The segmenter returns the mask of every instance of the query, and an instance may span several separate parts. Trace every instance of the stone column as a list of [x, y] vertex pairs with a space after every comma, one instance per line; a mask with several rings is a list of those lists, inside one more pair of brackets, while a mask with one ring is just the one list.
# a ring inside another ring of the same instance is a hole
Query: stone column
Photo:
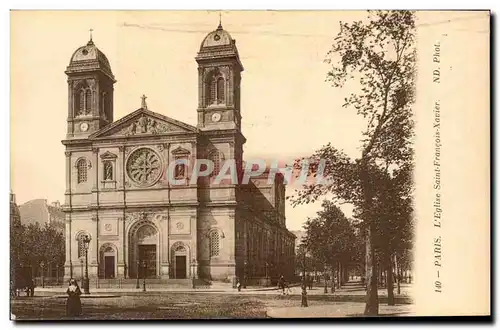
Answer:
[[71, 231], [71, 214], [72, 210], [71, 181], [72, 173], [71, 158], [71, 154], [70, 150], [65, 152], [66, 160], [66, 175], [65, 208], [69, 209], [65, 212], [65, 253], [64, 278], [68, 281], [73, 275], [71, 255], [71, 240], [72, 236]]
[[98, 233], [99, 233], [98, 229], [99, 223], [97, 214], [94, 214], [91, 219], [93, 223], [92, 230], [90, 230], [91, 240], [89, 247], [88, 254], [88, 262], [89, 278], [97, 277], [98, 273], [99, 252]]
[[169, 241], [168, 237], [169, 233], [169, 229], [168, 228], [169, 224], [168, 215], [162, 215], [160, 219], [159, 228], [160, 232], [161, 230], [160, 236], [161, 240], [160, 241], [161, 256], [160, 265], [160, 277], [163, 279], [169, 279], [169, 247], [168, 249]]
[[71, 241], [72, 237], [71, 232], [71, 215], [68, 213], [66, 213], [65, 226], [65, 252], [64, 277], [65, 281], [69, 280], [73, 275], [72, 272], [71, 251]]
[[237, 279], [236, 274], [235, 245], [236, 240], [235, 235], [235, 214], [233, 213], [228, 216], [229, 220], [228, 224], [229, 224], [227, 232], [225, 233], [225, 237], [224, 239], [226, 244], [225, 249], [229, 248], [228, 263], [229, 264], [228, 271], [228, 278], [232, 281], [233, 287], [237, 287], [236, 286]]
[[89, 249], [89, 256], [92, 256], [92, 262], [89, 261], [89, 266], [92, 264], [92, 271], [90, 267], [89, 268], [89, 277], [91, 272], [93, 276], [98, 277], [99, 259], [99, 216], [98, 212], [100, 203], [99, 200], [100, 196], [99, 195], [99, 172], [100, 168], [99, 157], [99, 148], [93, 148], [92, 151], [95, 156], [95, 171], [96, 197], [95, 201], [97, 209], [96, 208], [95, 214], [92, 219], [95, 221], [95, 228], [94, 232], [95, 232], [93, 239], [93, 249]]
[[[130, 265], [127, 262], [127, 252], [126, 220], [126, 198], [125, 171], [126, 171], [125, 167], [125, 163], [126, 153], [125, 146], [119, 146], [119, 148], [121, 159], [120, 173], [121, 175], [121, 184], [118, 186], [123, 189], [123, 216], [119, 222], [119, 230], [121, 227], [122, 233], [122, 247], [120, 248], [123, 258], [122, 260], [123, 264], [123, 277], [125, 278], [129, 277], [129, 269]], [[118, 180], [118, 170], [116, 174], [117, 182]], [[118, 161], [117, 163], [117, 169], [118, 167]]]
[[[117, 254], [117, 278], [125, 278], [125, 261], [123, 251], [121, 254], [120, 252], [125, 249], [123, 248], [118, 244], [117, 249], [118, 249]], [[124, 218], [119, 216], [118, 220], [118, 224], [117, 228], [118, 232], [118, 236], [120, 233], [124, 231]]]

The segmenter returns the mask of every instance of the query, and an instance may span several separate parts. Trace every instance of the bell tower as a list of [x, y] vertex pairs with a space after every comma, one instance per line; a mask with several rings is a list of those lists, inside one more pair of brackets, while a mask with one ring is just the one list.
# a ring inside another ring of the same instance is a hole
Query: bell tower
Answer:
[[241, 72], [243, 71], [243, 67], [240, 61], [235, 40], [231, 38], [230, 34], [222, 28], [220, 23], [218, 28], [207, 35], [203, 41], [196, 57], [198, 65], [199, 85], [198, 120], [198, 127], [203, 130], [234, 129], [241, 130], [240, 95]]
[[65, 72], [68, 77], [68, 105], [67, 138], [85, 138], [90, 134], [113, 122], [113, 85], [116, 81], [113, 74], [108, 60], [104, 54], [95, 45], [91, 36], [87, 44], [77, 49], [73, 54], [69, 64]]

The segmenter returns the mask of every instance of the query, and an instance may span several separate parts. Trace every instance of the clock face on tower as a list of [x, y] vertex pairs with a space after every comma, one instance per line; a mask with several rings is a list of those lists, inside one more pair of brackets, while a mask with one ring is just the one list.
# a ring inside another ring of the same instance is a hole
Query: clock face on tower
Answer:
[[88, 123], [85, 122], [80, 124], [80, 128], [82, 132], [86, 132], [87, 131], [89, 127]]
[[212, 116], [212, 118], [211, 116], [213, 122], [219, 122], [221, 118], [221, 114], [217, 112], [215, 113], [213, 113]]

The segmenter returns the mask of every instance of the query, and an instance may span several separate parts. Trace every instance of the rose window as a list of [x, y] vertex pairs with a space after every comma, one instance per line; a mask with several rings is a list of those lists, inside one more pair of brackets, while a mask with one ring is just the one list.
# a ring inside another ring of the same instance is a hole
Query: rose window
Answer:
[[155, 183], [159, 178], [161, 174], [161, 162], [160, 158], [157, 153], [150, 149], [146, 148], [141, 148], [133, 152], [128, 159], [127, 164], [127, 173], [131, 180], [138, 184], [143, 185], [151, 185]]

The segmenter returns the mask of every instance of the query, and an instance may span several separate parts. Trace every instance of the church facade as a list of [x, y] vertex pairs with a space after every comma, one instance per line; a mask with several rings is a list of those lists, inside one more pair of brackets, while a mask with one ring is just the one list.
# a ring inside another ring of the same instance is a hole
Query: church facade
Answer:
[[[196, 127], [149, 110], [144, 96], [141, 108], [118, 120], [113, 121], [113, 87], [116, 82], [109, 61], [92, 40], [75, 51], [65, 72], [68, 78], [68, 103], [67, 134], [64, 141], [66, 160], [65, 225], [66, 249], [65, 277], [77, 277], [85, 254], [85, 236], [91, 239], [87, 249], [89, 278], [135, 278], [145, 276], [150, 278], [169, 279], [196, 278], [234, 283], [236, 279], [258, 280], [293, 274], [295, 236], [286, 228], [284, 177], [278, 173], [269, 181], [269, 170], [245, 183], [237, 182], [214, 182], [214, 177], [227, 161], [234, 161], [240, 177], [244, 167], [243, 146], [246, 140], [241, 131], [240, 88], [242, 67], [235, 42], [221, 25], [205, 37], [197, 54], [199, 91]], [[194, 163], [201, 159], [208, 159], [213, 165], [213, 174], [192, 180]], [[173, 185], [172, 178], [182, 183]]]

